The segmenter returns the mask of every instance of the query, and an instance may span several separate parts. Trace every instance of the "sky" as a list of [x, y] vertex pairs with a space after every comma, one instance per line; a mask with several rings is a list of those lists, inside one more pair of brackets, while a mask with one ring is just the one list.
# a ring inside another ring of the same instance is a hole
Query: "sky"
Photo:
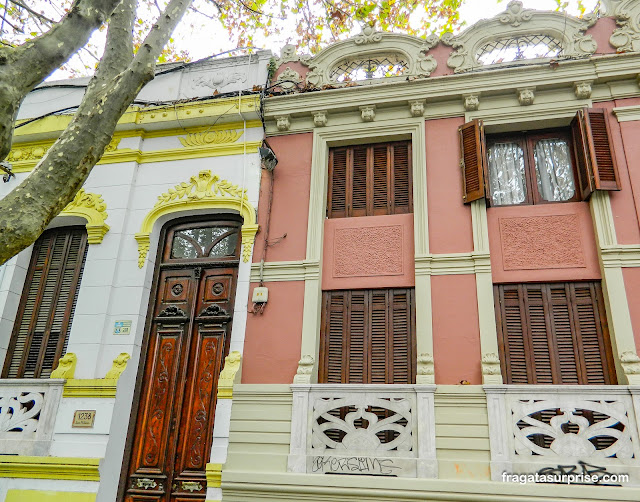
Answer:
[[[217, 49], [226, 50], [234, 49], [235, 45], [231, 43], [225, 30], [221, 27], [196, 14], [190, 14], [191, 18], [185, 19], [178, 27], [173, 35], [175, 46], [180, 50], [187, 50], [193, 61], [211, 56]], [[470, 26], [481, 19], [493, 17], [506, 9], [509, 0], [467, 0], [460, 10], [460, 19], [466, 23], [463, 29]], [[266, 40], [257, 35], [255, 43], [256, 46], [268, 49], [277, 54], [287, 42], [284, 38], [272, 37]], [[522, 0], [525, 8], [534, 8], [540, 10], [556, 10], [556, 0]], [[95, 64], [86, 52], [81, 51], [79, 56], [74, 56], [73, 67], [83, 68], [84, 64]], [[57, 70], [47, 80], [58, 80], [67, 78], [71, 76], [68, 72]], [[597, 4], [597, 0], [582, 0], [588, 12], [592, 11]], [[571, 0], [568, 12], [577, 15], [576, 0]], [[100, 40], [104, 38], [104, 32], [96, 34], [93, 39], [96, 45], [101, 46]], [[203, 29], [194, 29], [194, 25], [200, 25]], [[78, 61], [80, 56], [82, 62]]]

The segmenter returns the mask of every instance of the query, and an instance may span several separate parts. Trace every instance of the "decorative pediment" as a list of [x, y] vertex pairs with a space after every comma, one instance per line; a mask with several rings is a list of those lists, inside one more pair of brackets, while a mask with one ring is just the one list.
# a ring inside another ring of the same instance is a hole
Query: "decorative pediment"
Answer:
[[104, 236], [108, 231], [110, 227], [105, 222], [108, 216], [106, 209], [106, 205], [99, 194], [87, 192], [83, 189], [80, 189], [74, 198], [63, 210], [59, 216], [78, 216], [88, 221], [86, 225], [88, 235], [87, 242], [90, 244], [98, 244], [102, 242]]
[[210, 170], [204, 170], [190, 178], [189, 182], [183, 182], [179, 184], [158, 196], [158, 201], [144, 219], [140, 231], [135, 236], [138, 243], [138, 262], [139, 268], [143, 268], [149, 249], [151, 232], [154, 224], [157, 219], [167, 214], [195, 209], [230, 209], [236, 211], [243, 217], [242, 234], [242, 257], [244, 262], [248, 262], [250, 257], [253, 244], [258, 228], [255, 209], [249, 202], [245, 190], [230, 182], [212, 174]]
[[635, 52], [640, 51], [640, 3], [636, 0], [607, 0], [605, 3], [606, 15], [615, 17], [618, 27], [612, 34], [610, 38], [610, 42], [617, 50], [617, 52]]
[[542, 59], [570, 59], [590, 56], [597, 50], [597, 44], [590, 35], [585, 35], [585, 31], [596, 22], [597, 17], [593, 14], [578, 18], [554, 11], [539, 11], [524, 9], [521, 1], [514, 0], [509, 3], [505, 12], [489, 20], [481, 20], [457, 36], [450, 33], [443, 35], [442, 41], [454, 49], [447, 62], [448, 66], [454, 69], [455, 74], [498, 64], [512, 64], [516, 61]]
[[[328, 85], [333, 86], [345, 86], [357, 84], [370, 84], [427, 77], [435, 70], [437, 64], [434, 58], [426, 53], [439, 42], [437, 36], [430, 36], [426, 40], [407, 35], [381, 32], [377, 32], [373, 27], [365, 26], [361, 34], [344, 41], [338, 42], [328, 47], [313, 57], [305, 56], [296, 56], [295, 49], [286, 45], [278, 62], [283, 65], [289, 62], [298, 62], [309, 67], [309, 72], [306, 77], [307, 85], [318, 88]], [[289, 77], [293, 76], [293, 71], [288, 67]]]

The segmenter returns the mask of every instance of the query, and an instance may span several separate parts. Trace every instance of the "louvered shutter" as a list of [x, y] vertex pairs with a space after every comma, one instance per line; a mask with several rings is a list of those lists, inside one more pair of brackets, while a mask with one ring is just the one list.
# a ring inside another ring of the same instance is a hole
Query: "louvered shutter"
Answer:
[[599, 284], [592, 282], [579, 283], [567, 283], [504, 285], [495, 287], [497, 317], [499, 329], [499, 342], [505, 382], [511, 384], [614, 384], [616, 380], [606, 322], [602, 308], [602, 298]]
[[461, 158], [460, 164], [462, 172], [463, 194], [463, 200], [465, 204], [485, 197], [486, 191], [485, 186], [487, 177], [485, 136], [482, 121], [476, 119], [463, 125], [458, 129], [459, 133]]
[[608, 111], [604, 109], [583, 109], [578, 111], [571, 124], [582, 198], [586, 199], [593, 190], [620, 190], [620, 186], [617, 166], [608, 119]]
[[62, 228], [45, 232], [35, 243], [29, 268], [3, 372], [4, 378], [47, 378], [56, 366], [59, 359], [66, 351], [68, 339], [86, 252], [86, 230], [82, 228]]
[[383, 384], [400, 383], [412, 383], [415, 378], [415, 330], [414, 293], [412, 289], [400, 289], [396, 290], [374, 290], [330, 291], [323, 294], [323, 315], [321, 339], [321, 364], [319, 372], [319, 380], [324, 383], [379, 383]]
[[329, 217], [344, 217], [348, 214], [346, 213], [347, 197], [347, 148], [336, 148], [330, 150], [329, 168], [328, 203], [328, 213]]
[[412, 212], [412, 178], [411, 147], [408, 141], [398, 142], [335, 148], [330, 149], [327, 216], [331, 218], [397, 214]]

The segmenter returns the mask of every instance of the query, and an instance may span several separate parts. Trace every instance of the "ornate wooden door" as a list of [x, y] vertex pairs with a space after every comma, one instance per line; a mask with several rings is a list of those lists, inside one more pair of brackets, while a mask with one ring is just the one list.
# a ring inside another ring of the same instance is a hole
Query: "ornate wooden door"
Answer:
[[140, 398], [125, 489], [125, 502], [185, 502], [204, 501], [206, 497], [205, 467], [210, 455], [216, 399], [216, 386], [222, 363], [233, 309], [239, 251], [239, 227], [237, 222], [226, 221], [214, 223], [193, 223], [172, 228], [166, 232], [166, 243], [156, 272], [155, 291], [145, 366], [141, 384]]

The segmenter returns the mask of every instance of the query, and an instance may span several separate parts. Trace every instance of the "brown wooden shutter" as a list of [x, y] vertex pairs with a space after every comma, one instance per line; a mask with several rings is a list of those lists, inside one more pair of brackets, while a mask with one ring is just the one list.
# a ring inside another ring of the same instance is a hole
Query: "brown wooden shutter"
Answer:
[[412, 168], [410, 143], [406, 141], [398, 142], [335, 148], [330, 149], [327, 217], [332, 218], [396, 214], [412, 212]]
[[329, 167], [328, 180], [329, 178], [328, 191], [328, 210], [330, 217], [344, 217], [348, 214], [346, 213], [347, 195], [347, 148], [330, 149]]
[[59, 359], [66, 351], [73, 314], [77, 300], [77, 295], [86, 253], [86, 232], [84, 228], [66, 227], [45, 232], [35, 243], [29, 268], [3, 372], [4, 378], [47, 378], [56, 366]]
[[578, 283], [522, 284], [495, 286], [496, 308], [504, 382], [512, 384], [616, 384], [616, 379], [606, 322], [604, 315], [600, 285], [594, 282]]
[[611, 137], [611, 133], [608, 121], [608, 111], [604, 109], [581, 109], [577, 113], [571, 124], [578, 171], [578, 175], [582, 198], [586, 200], [593, 190], [620, 190], [619, 178], [615, 154]]
[[414, 294], [413, 289], [398, 289], [396, 290], [372, 290], [330, 291], [323, 294], [323, 315], [321, 339], [321, 363], [319, 371], [319, 381], [325, 383], [412, 383], [415, 379], [415, 329]]
[[463, 125], [459, 129], [461, 159], [460, 164], [462, 172], [463, 194], [463, 200], [465, 204], [485, 197], [486, 191], [485, 186], [487, 177], [485, 137], [482, 121], [476, 119]]

